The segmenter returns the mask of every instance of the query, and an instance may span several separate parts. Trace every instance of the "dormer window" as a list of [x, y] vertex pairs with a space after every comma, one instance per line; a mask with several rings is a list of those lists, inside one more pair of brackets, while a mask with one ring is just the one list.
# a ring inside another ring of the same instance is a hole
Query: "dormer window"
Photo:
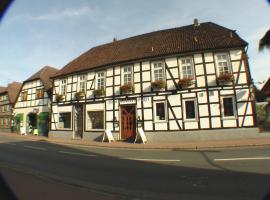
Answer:
[[194, 71], [192, 57], [185, 57], [187, 58], [182, 58], [179, 60], [180, 65], [181, 77], [183, 79], [194, 79]]
[[97, 72], [96, 75], [96, 89], [106, 88], [105, 87], [105, 72], [104, 71], [102, 72]]
[[86, 90], [86, 75], [82, 75], [78, 76], [78, 92], [85, 92]]
[[230, 64], [228, 56], [228, 54], [226, 53], [215, 54], [216, 64], [219, 75], [222, 74], [227, 74], [231, 73]]

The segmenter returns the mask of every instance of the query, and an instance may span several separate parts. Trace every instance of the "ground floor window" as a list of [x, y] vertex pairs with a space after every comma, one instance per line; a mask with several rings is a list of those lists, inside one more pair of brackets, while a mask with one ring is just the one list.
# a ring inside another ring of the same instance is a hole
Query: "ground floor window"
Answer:
[[222, 98], [223, 110], [223, 117], [234, 117], [235, 115], [234, 102], [233, 97], [224, 97]]
[[190, 100], [185, 100], [184, 102], [185, 110], [184, 115], [186, 116], [184, 116], [186, 120], [192, 120], [197, 119], [197, 115], [196, 100], [194, 99], [188, 99]]
[[103, 130], [104, 128], [104, 111], [102, 110], [98, 111], [88, 111], [87, 114], [87, 125], [88, 129], [92, 129]]
[[71, 112], [62, 112], [64, 113], [59, 113], [59, 128], [71, 128]]
[[155, 122], [165, 122], [166, 120], [166, 102], [164, 101], [162, 102], [155, 102], [154, 105], [155, 105], [154, 107], [155, 111], [154, 109], [155, 113]]

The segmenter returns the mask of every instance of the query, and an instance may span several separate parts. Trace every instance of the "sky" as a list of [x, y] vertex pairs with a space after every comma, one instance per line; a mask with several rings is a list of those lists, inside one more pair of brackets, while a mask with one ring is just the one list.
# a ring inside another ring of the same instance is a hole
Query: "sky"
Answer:
[[13, 81], [18, 81], [22, 82], [44, 66], [48, 65], [61, 68], [84, 52], [95, 46], [110, 42], [112, 42], [113, 38], [121, 39], [140, 34], [158, 30], [183, 26], [188, 25], [193, 23], [194, 18], [197, 18], [201, 23], [210, 21], [234, 30], [246, 41], [249, 43], [248, 51], [251, 74], [255, 82], [262, 81], [270, 76], [270, 51], [266, 49], [262, 52], [258, 53], [258, 46], [259, 40], [270, 27], [270, 4], [265, 0], [197, 0], [195, 1], [185, 0], [70, 0], [14, 0], [0, 22], [0, 85], [4, 86]]

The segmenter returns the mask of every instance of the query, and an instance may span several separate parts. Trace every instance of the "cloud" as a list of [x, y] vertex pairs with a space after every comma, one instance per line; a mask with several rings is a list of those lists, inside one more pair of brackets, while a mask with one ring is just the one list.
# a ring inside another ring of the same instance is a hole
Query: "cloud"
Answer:
[[32, 16], [31, 18], [32, 20], [43, 21], [58, 20], [71, 17], [76, 17], [86, 15], [92, 12], [92, 11], [89, 7], [83, 6], [85, 7], [75, 8], [68, 8], [61, 11], [54, 10], [46, 14], [37, 16]]

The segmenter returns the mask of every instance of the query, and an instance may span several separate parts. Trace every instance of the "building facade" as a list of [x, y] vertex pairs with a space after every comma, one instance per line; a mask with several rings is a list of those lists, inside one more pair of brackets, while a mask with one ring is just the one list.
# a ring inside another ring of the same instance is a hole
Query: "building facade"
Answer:
[[21, 89], [19, 94], [14, 108], [15, 116], [15, 122], [16, 130], [21, 133], [30, 133], [35, 134], [37, 133], [46, 136], [48, 135], [50, 116], [50, 112], [51, 100], [50, 100], [52, 92], [52, 85], [50, 77], [55, 74], [58, 70], [52, 67], [46, 66], [39, 71], [23, 82]]
[[147, 134], [178, 132], [189, 130], [217, 129], [230, 128], [253, 127], [255, 123], [254, 116], [254, 105], [251, 93], [251, 80], [246, 52], [247, 43], [243, 40], [233, 31], [213, 23], [194, 24], [194, 25], [148, 33], [92, 48], [68, 64], [55, 75], [54, 81], [50, 137], [57, 137], [95, 139], [101, 136], [105, 129], [111, 129], [116, 139], [127, 140], [135, 137], [137, 127], [142, 127]]
[[16, 99], [19, 93], [21, 87], [21, 83], [16, 82], [12, 82], [6, 87], [0, 87], [0, 133], [1, 131], [6, 132], [10, 132], [14, 131], [13, 126], [13, 110], [15, 102]]

